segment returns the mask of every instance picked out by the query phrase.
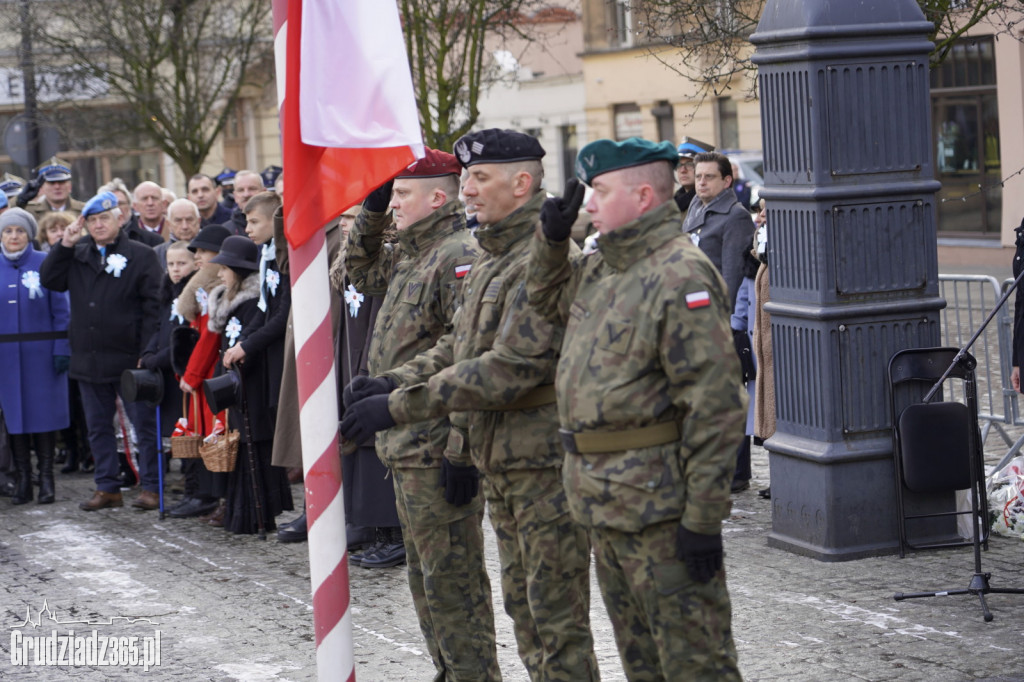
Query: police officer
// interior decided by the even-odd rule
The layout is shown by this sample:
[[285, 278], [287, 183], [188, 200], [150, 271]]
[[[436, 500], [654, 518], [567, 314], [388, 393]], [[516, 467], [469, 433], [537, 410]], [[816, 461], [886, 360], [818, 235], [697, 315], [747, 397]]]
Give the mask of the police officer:
[[450, 414], [452, 428], [442, 466], [446, 499], [456, 504], [472, 503], [478, 492], [477, 468], [484, 476], [483, 489], [498, 542], [505, 610], [513, 619], [519, 654], [532, 680], [590, 680], [599, 678], [589, 621], [589, 544], [584, 530], [571, 520], [560, 474], [564, 454], [559, 446], [553, 380], [562, 338], [562, 326], [549, 323], [530, 308], [524, 295], [528, 249], [545, 196], [541, 188], [544, 150], [535, 138], [515, 131], [490, 129], [463, 136], [455, 145], [455, 154], [468, 172], [462, 190], [480, 223], [475, 235], [484, 251], [466, 276], [463, 301], [451, 332], [432, 349], [384, 376], [402, 387], [386, 395], [373, 396], [349, 408], [342, 426], [356, 433]]
[[580, 149], [576, 174], [594, 188], [587, 210], [600, 234], [597, 252], [573, 259], [568, 235], [583, 198], [583, 186], [571, 179], [563, 198], [547, 200], [542, 213], [543, 231], [533, 239], [528, 286], [530, 304], [553, 323], [568, 323], [556, 381], [562, 438], [567, 452], [563, 478], [574, 518], [590, 530], [601, 588], [628, 680], [740, 680], [731, 630], [731, 609], [724, 578], [721, 522], [729, 514], [729, 484], [746, 413], [729, 323], [730, 302], [723, 280], [711, 262], [680, 232], [681, 216], [672, 196], [676, 151], [671, 145], [632, 138], [620, 143], [601, 139]]
[[[45, 213], [51, 211], [68, 211], [78, 215], [84, 207], [84, 203], [71, 197], [72, 172], [68, 163], [54, 156], [42, 164], [36, 171], [36, 177], [22, 188], [18, 198], [18, 205], [30, 211], [37, 220]], [[42, 194], [41, 198], [36, 198], [38, 194]]]
[[[69, 377], [78, 380], [87, 423], [89, 444], [95, 460], [96, 493], [80, 506], [84, 511], [123, 506], [119, 477], [119, 464], [114, 431], [115, 401], [120, 392], [120, 378], [123, 370], [137, 367], [144, 343], [156, 333], [160, 308], [159, 285], [161, 272], [153, 249], [130, 239], [120, 231], [118, 200], [114, 193], [104, 192], [97, 195], [84, 205], [81, 217], [65, 231], [62, 240], [54, 245], [40, 267], [41, 284], [51, 290], [69, 292], [71, 315], [69, 338], [72, 351]], [[144, 403], [126, 403], [126, 408], [137, 431], [140, 476], [143, 490], [131, 506], [145, 510], [157, 509], [159, 503], [155, 412]], [[83, 224], [89, 236], [81, 237]]]
[[[374, 324], [367, 365], [371, 375], [385, 375], [430, 348], [450, 330], [465, 276], [480, 251], [466, 228], [462, 203], [457, 199], [459, 165], [453, 155], [428, 148], [424, 157], [368, 197], [347, 239], [346, 264], [351, 282], [360, 293], [385, 297]], [[393, 474], [398, 516], [402, 526], [410, 587], [422, 630], [440, 679], [479, 680], [500, 678], [497, 661], [490, 587], [483, 561], [482, 500], [458, 507], [445, 498], [437, 483], [450, 430], [448, 419], [440, 414], [424, 416], [378, 434], [376, 443], [378, 456]], [[345, 390], [346, 406], [368, 391], [389, 392], [395, 381], [386, 375], [371, 381], [358, 380]], [[383, 537], [375, 550], [366, 550], [358, 560], [362, 565], [378, 566], [388, 553], [389, 537]], [[399, 242], [385, 245], [383, 235], [390, 221], [385, 212], [390, 204]], [[363, 444], [370, 430], [352, 441]]]
[[0, 179], [0, 190], [6, 197], [8, 207], [14, 207], [18, 196], [26, 182], [24, 179], [10, 173], [6, 171]]

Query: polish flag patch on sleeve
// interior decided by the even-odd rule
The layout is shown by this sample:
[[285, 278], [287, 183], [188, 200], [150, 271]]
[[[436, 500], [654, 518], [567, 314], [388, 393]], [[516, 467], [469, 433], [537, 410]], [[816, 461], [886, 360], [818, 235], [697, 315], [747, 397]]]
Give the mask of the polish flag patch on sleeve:
[[466, 264], [464, 265], [457, 265], [455, 268], [455, 276], [458, 280], [464, 277], [470, 272], [472, 265], [470, 264]]
[[695, 309], [710, 306], [710, 296], [707, 290], [690, 293], [686, 295], [685, 300], [686, 300], [687, 308], [692, 310]]

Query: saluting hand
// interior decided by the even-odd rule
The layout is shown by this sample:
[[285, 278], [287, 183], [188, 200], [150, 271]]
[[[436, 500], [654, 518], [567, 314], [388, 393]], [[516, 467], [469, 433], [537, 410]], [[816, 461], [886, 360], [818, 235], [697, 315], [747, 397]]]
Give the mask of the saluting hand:
[[548, 239], [554, 242], [563, 242], [570, 236], [572, 227], [576, 220], [585, 195], [585, 186], [576, 178], [571, 178], [567, 183], [562, 197], [552, 197], [547, 199], [542, 206], [540, 217], [544, 234]]
[[69, 248], [74, 246], [76, 242], [80, 239], [85, 229], [85, 218], [80, 215], [75, 222], [68, 226], [64, 231], [61, 241], [62, 245]]

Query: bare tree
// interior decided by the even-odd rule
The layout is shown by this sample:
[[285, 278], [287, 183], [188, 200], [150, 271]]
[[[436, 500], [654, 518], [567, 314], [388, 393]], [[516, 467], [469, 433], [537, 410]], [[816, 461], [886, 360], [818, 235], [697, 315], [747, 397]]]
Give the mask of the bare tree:
[[125, 134], [149, 141], [174, 160], [186, 177], [198, 171], [227, 120], [250, 73], [263, 72], [267, 81], [272, 77], [272, 44], [269, 0], [72, 0], [65, 2], [33, 3], [37, 67], [45, 78], [46, 70], [74, 80], [75, 94], [57, 109], [81, 117], [88, 108], [80, 106], [83, 96], [109, 100], [112, 108], [103, 110], [102, 132], [109, 140]]
[[427, 146], [450, 150], [456, 140], [471, 129], [479, 117], [478, 100], [490, 85], [502, 76], [494, 64], [491, 51], [504, 40], [529, 43], [535, 36], [531, 28], [537, 12], [556, 11], [540, 0], [399, 0], [399, 7], [424, 139]]
[[[767, 0], [630, 0], [629, 5], [632, 13], [637, 43], [648, 45], [653, 56], [696, 85], [698, 100], [723, 94], [726, 90], [741, 91], [749, 97], [756, 97], [756, 79], [751, 77], [756, 68], [749, 59], [753, 49], [748, 39], [755, 31]], [[936, 45], [931, 60], [933, 67], [945, 58], [957, 40], [982, 21], [989, 20], [999, 33], [1016, 36], [1014, 29], [1021, 16], [1022, 0], [917, 0], [927, 18], [935, 26], [930, 37]], [[662, 49], [667, 45], [676, 49], [669, 51]]]

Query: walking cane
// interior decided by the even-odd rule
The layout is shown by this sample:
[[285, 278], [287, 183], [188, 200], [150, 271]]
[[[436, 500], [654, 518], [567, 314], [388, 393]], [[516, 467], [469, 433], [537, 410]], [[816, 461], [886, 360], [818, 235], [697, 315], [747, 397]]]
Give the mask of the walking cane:
[[161, 430], [162, 426], [161, 421], [160, 405], [156, 404], [156, 423], [157, 427], [156, 431], [157, 447], [158, 480], [159, 498], [159, 513], [158, 517], [161, 521], [165, 519], [164, 480], [164, 471], [162, 443]]
[[266, 540], [266, 532], [264, 519], [262, 511], [262, 487], [260, 483], [260, 475], [256, 460], [256, 454], [253, 447], [253, 440], [251, 431], [250, 418], [247, 405], [247, 399], [244, 381], [242, 377], [243, 373], [240, 366], [238, 373], [239, 381], [239, 390], [241, 394], [241, 408], [243, 419], [243, 428], [248, 456], [247, 457], [253, 489], [257, 520], [258, 536], [260, 540]]

